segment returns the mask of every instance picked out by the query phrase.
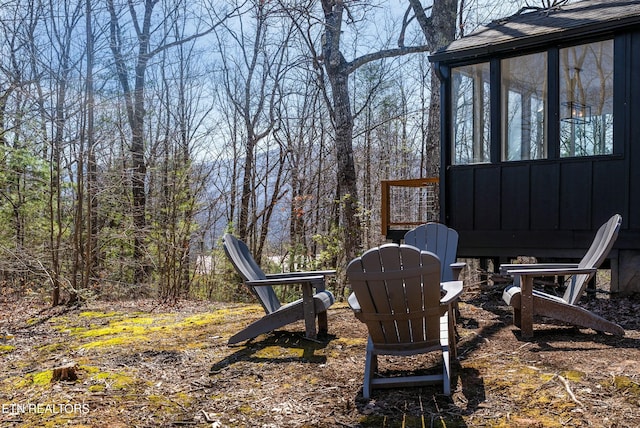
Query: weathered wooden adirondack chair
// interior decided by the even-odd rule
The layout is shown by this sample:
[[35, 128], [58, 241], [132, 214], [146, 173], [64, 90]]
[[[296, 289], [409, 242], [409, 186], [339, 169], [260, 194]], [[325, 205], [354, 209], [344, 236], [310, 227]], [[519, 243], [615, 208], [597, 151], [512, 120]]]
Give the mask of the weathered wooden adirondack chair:
[[[317, 338], [317, 333], [326, 334], [328, 330], [327, 315], [327, 309], [335, 302], [332, 293], [325, 289], [325, 276], [335, 274], [334, 270], [272, 274], [266, 275], [254, 260], [246, 244], [230, 234], [225, 234], [223, 238], [223, 244], [225, 252], [246, 285], [251, 289], [258, 299], [266, 312], [264, 317], [254, 322], [230, 338], [228, 343], [233, 344], [254, 338], [261, 334], [269, 332], [275, 329], [300, 320], [305, 320], [305, 331], [306, 337]], [[303, 295], [301, 299], [282, 305], [272, 287], [274, 285], [291, 285], [301, 283]], [[319, 325], [316, 330], [316, 317]]]
[[[523, 337], [531, 337], [533, 333], [533, 315], [543, 316], [571, 324], [621, 336], [624, 336], [624, 329], [617, 324], [607, 320], [577, 305], [589, 280], [596, 274], [598, 268], [610, 251], [617, 237], [622, 220], [621, 216], [616, 214], [599, 228], [590, 247], [580, 262], [576, 264], [513, 264], [501, 265], [500, 269], [502, 273], [514, 276], [514, 284], [506, 288], [503, 293], [503, 300], [514, 308], [514, 324], [520, 328]], [[568, 285], [562, 297], [555, 296], [533, 289], [533, 281], [534, 277], [555, 276], [571, 276], [567, 281]]]
[[[415, 386], [442, 382], [444, 394], [450, 395], [450, 351], [455, 357], [456, 349], [452, 304], [462, 292], [462, 281], [453, 281], [440, 284], [440, 261], [436, 255], [408, 245], [387, 244], [369, 250], [360, 257], [351, 261], [347, 268], [347, 277], [353, 291], [348, 301], [356, 317], [367, 326], [369, 334], [367, 347], [363, 391], [363, 396], [369, 399], [372, 388]], [[406, 356], [436, 351], [442, 352], [442, 373], [433, 375], [420, 375], [382, 378], [375, 375], [378, 367], [377, 355]]]
[[430, 251], [439, 257], [441, 264], [441, 282], [458, 280], [462, 270], [466, 265], [466, 263], [456, 261], [458, 238], [458, 233], [454, 229], [450, 228], [443, 224], [434, 222], [428, 222], [408, 231], [404, 236], [404, 243], [414, 246], [422, 250]]

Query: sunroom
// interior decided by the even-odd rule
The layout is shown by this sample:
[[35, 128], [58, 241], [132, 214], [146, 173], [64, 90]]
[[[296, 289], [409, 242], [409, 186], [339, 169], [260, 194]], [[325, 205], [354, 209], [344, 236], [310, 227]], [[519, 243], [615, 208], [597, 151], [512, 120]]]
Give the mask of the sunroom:
[[623, 225], [609, 260], [612, 272], [611, 291], [626, 293], [640, 289], [640, 244], [640, 71], [640, 1], [588, 0], [543, 10], [529, 10], [493, 23], [429, 56], [441, 78], [441, 143], [440, 220], [459, 231], [459, 256], [501, 260], [523, 255], [549, 260], [566, 260], [581, 257], [599, 226], [615, 213], [623, 215]]

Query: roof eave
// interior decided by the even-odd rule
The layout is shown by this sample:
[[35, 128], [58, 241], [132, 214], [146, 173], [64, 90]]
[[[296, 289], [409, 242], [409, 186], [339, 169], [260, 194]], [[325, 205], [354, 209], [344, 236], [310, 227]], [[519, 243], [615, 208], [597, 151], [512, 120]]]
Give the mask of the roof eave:
[[428, 57], [429, 61], [443, 63], [470, 61], [479, 58], [496, 56], [498, 54], [503, 55], [515, 50], [526, 50], [540, 48], [552, 45], [560, 40], [564, 42], [569, 42], [573, 39], [583, 38], [587, 35], [594, 38], [600, 37], [627, 29], [631, 27], [640, 25], [640, 16], [633, 16], [614, 20], [560, 30], [536, 35], [526, 36], [495, 44], [483, 44], [469, 48], [449, 51], [445, 50], [438, 51]]

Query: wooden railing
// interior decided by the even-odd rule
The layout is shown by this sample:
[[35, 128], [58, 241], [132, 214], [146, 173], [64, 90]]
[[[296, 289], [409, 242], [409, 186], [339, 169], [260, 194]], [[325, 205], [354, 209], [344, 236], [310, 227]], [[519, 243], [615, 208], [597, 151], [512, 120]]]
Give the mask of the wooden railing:
[[437, 221], [439, 214], [439, 178], [420, 178], [416, 179], [394, 180], [381, 180], [382, 191], [381, 200], [381, 222], [382, 234], [388, 238], [396, 240], [396, 235], [428, 221]]

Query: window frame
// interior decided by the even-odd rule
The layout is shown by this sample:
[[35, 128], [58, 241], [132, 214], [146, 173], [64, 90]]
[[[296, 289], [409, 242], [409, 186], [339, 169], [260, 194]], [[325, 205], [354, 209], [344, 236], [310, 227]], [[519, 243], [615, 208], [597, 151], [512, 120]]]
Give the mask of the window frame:
[[[492, 66], [490, 61], [483, 61], [452, 66], [450, 69], [450, 83], [449, 93], [450, 101], [449, 106], [446, 110], [451, 119], [448, 130], [450, 137], [451, 165], [468, 165], [487, 164], [492, 163], [493, 148], [492, 145], [492, 118], [493, 104], [491, 88], [492, 84], [491, 74]], [[471, 107], [471, 141], [472, 152], [470, 161], [461, 163], [456, 163], [457, 159], [457, 144], [456, 135], [457, 131], [455, 118], [457, 117], [456, 112], [458, 106], [457, 102], [461, 95], [456, 98], [454, 77], [458, 69], [462, 69], [471, 67], [480, 69], [481, 73], [488, 72], [489, 78], [486, 82], [481, 78], [483, 99], [479, 103], [475, 97], [477, 90], [475, 86], [476, 80], [476, 75], [466, 74], [466, 77], [470, 79], [473, 85], [471, 92], [472, 96]], [[483, 105], [482, 118], [478, 117], [476, 106]], [[485, 86], [488, 85], [488, 91], [485, 95]], [[475, 134], [480, 129], [480, 135]], [[477, 147], [480, 154], [476, 153]], [[483, 70], [486, 65], [487, 70]], [[469, 117], [465, 117], [466, 122]], [[466, 73], [460, 73], [462, 76]], [[486, 99], [488, 103], [484, 104]], [[489, 134], [486, 137], [485, 132]], [[486, 147], [487, 150], [482, 150]]]
[[[543, 50], [516, 56], [505, 57], [500, 59], [501, 76], [499, 89], [500, 93], [501, 122], [500, 145], [501, 161], [508, 162], [514, 162], [532, 160], [542, 160], [548, 158], [548, 132], [547, 125], [549, 114], [549, 72], [548, 51]], [[541, 155], [531, 158], [533, 143], [531, 136], [533, 134], [531, 116], [526, 114], [525, 109], [530, 113], [532, 104], [531, 100], [536, 92], [527, 93], [516, 85], [509, 85], [507, 89], [507, 83], [518, 81], [518, 79], [508, 80], [503, 65], [508, 61], [518, 58], [531, 57], [539, 54], [547, 68], [540, 73], [546, 86], [542, 91], [543, 98], [537, 98], [542, 101], [543, 108], [542, 127], [541, 132], [542, 136]], [[512, 100], [511, 93], [520, 97], [520, 101], [516, 103], [519, 110], [518, 120], [521, 126], [514, 128], [510, 127], [510, 122], [506, 115], [512, 110], [509, 106]], [[520, 131], [519, 147], [511, 144], [510, 134], [514, 131]], [[514, 147], [519, 154], [517, 158], [509, 159]], [[506, 88], [509, 92], [505, 94]]]
[[[476, 58], [446, 65], [448, 79], [446, 102], [442, 107], [443, 124], [442, 129], [449, 153], [443, 160], [448, 161], [442, 164], [457, 167], [506, 163], [580, 160], [590, 160], [600, 157], [609, 158], [624, 155], [624, 141], [620, 140], [620, 134], [625, 132], [624, 125], [624, 104], [628, 97], [624, 89], [627, 85], [623, 77], [629, 72], [623, 70], [627, 54], [625, 36], [611, 33], [597, 37], [577, 39], [549, 46], [518, 50], [517, 54], [507, 54]], [[569, 157], [560, 157], [560, 70], [560, 50], [568, 47], [584, 45], [610, 40], [613, 42], [613, 89], [612, 95], [613, 111], [613, 147], [611, 153]], [[501, 62], [505, 59], [519, 57], [538, 53], [547, 53], [547, 98], [543, 132], [546, 139], [546, 156], [534, 159], [507, 160], [503, 158], [504, 142], [502, 126], [502, 111]], [[489, 128], [490, 148], [489, 161], [480, 163], [455, 163], [455, 127], [453, 109], [453, 75], [456, 68], [480, 65], [490, 63], [489, 96], [490, 121]], [[441, 75], [444, 69], [440, 68]]]

